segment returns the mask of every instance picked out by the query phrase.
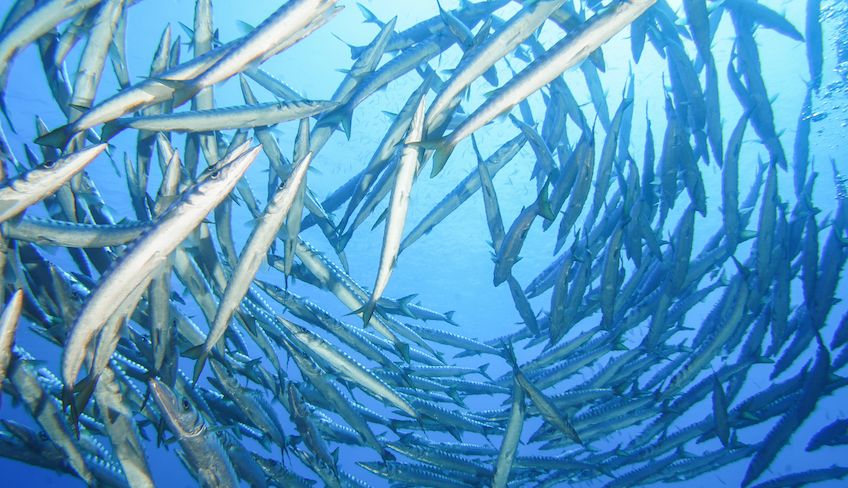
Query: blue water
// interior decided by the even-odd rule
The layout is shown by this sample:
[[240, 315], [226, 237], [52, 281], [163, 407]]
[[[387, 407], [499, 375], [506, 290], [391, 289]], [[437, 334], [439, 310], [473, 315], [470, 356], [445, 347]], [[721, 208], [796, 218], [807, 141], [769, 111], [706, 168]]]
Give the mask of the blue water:
[[[481, 197], [476, 195], [401, 255], [385, 294], [394, 298], [414, 294], [425, 306], [440, 311], [454, 310], [459, 334], [488, 340], [516, 330], [521, 322], [506, 285], [493, 287], [490, 239]], [[819, 173], [814, 196], [820, 226], [834, 210], [835, 192], [830, 162], [833, 158], [843, 174], [848, 173], [846, 135], [848, 90], [836, 57], [840, 37], [848, 36], [848, 5], [840, 1], [824, 2], [825, 74], [822, 91], [813, 100], [816, 117], [811, 135], [812, 168]], [[311, 99], [329, 99], [344, 75], [335, 70], [351, 66], [348, 48], [333, 35], [353, 45], [366, 45], [377, 32], [377, 26], [365, 24], [354, 2], [342, 2], [346, 7], [332, 21], [305, 40], [265, 63], [264, 68]], [[392, 120], [384, 112], [396, 113], [421, 80], [412, 72], [370, 97], [355, 113], [351, 140], [337, 132], [312, 164], [308, 179], [309, 189], [321, 199], [358, 172], [369, 159]], [[639, 64], [632, 64], [627, 30], [604, 47], [607, 69], [602, 78], [611, 114], [619, 104], [630, 68], [634, 71], [636, 99], [630, 148], [639, 163], [644, 145], [645, 113], [653, 122], [658, 156], [664, 127], [663, 84], [666, 64], [648, 44]], [[757, 33], [764, 78], [773, 103], [776, 125], [789, 159], [808, 74], [804, 45], [762, 28]], [[36, 114], [53, 128], [66, 122], [50, 96], [34, 45], [19, 55], [12, 66], [6, 99], [18, 133], [3, 126], [18, 158], [23, 158], [23, 143], [32, 146]], [[145, 0], [130, 8], [126, 42], [130, 76], [135, 80], [146, 75], [160, 34], [168, 22], [185, 43], [188, 37], [177, 22], [192, 25], [194, 2], [186, 0]], [[808, 439], [823, 426], [848, 414], [848, 393], [841, 391], [822, 400], [759, 481], [805, 469], [828, 467], [848, 459], [848, 447], [829, 447], [811, 454], [803, 451]], [[413, 188], [406, 230], [410, 229], [463, 178], [477, 166], [469, 140], [459, 145], [444, 172], [431, 180], [424, 171]], [[504, 224], [507, 228], [521, 209], [535, 200], [538, 186], [529, 177], [535, 160], [528, 146], [494, 178]], [[87, 170], [116, 217], [133, 218], [121, 164], [124, 151], [135, 157], [135, 131], [130, 131], [112, 140], [120, 174], [102, 157]], [[383, 226], [370, 230], [378, 211], [355, 234], [346, 249], [351, 276], [369, 289], [376, 276]], [[229, 40], [244, 34], [236, 21], [256, 25], [277, 8], [277, 2], [221, 1], [214, 3], [214, 19], [220, 40]], [[524, 286], [553, 260], [554, 229], [543, 233], [537, 218], [513, 273]], [[712, 47], [719, 73], [725, 143], [742, 110], [728, 85], [724, 71], [733, 39], [733, 29], [726, 15]], [[693, 256], [721, 226], [720, 169], [701, 164], [709, 207], [706, 219], [698, 215]], [[156, 483], [162, 486], [191, 486], [195, 483], [169, 447], [146, 443], [146, 452]], [[0, 485], [68, 486], [80, 483], [75, 479], [0, 458]], [[398, 15], [397, 31], [438, 14], [435, 1], [364, 1], [381, 20]], [[767, 154], [749, 126], [740, 160], [740, 191], [744, 196], [753, 181], [758, 156]], [[744, 460], [681, 484], [688, 486], [738, 485], [750, 460]], [[477, 133], [484, 157], [518, 132], [507, 119], [499, 119]], [[56, 372], [60, 351], [22, 327], [16, 341]], [[376, 487], [386, 483], [356, 466], [354, 461], [378, 459], [370, 450], [341, 446], [339, 466]], [[595, 115], [580, 70], [571, 70], [565, 78], [590, 121]], [[339, 317], [349, 312], [331, 295], [302, 284], [293, 287]], [[739, 400], [768, 387], [771, 365], [753, 366]], [[803, 32], [804, 2], [775, 0], [762, 2], [782, 13]], [[243, 104], [237, 79], [215, 87], [216, 106]], [[267, 164], [261, 159], [248, 170], [247, 178], [259, 198], [265, 198]], [[243, 246], [250, 231], [248, 214], [244, 207], [235, 207], [234, 231], [237, 246]], [[493, 378], [508, 371], [506, 363], [498, 358], [480, 356], [456, 361], [468, 366], [488, 362]], [[639, 429], [613, 433], [592, 447], [603, 451], [627, 442]], [[709, 397], [674, 424], [682, 427], [711, 415]], [[778, 419], [738, 431], [740, 441], [755, 442], [763, 437]], [[278, 125], [276, 135], [285, 154], [290, 155], [297, 123]], [[455, 46], [429, 63], [438, 71], [454, 67], [462, 52]], [[822, 333], [828, 342], [847, 307], [845, 302], [835, 303]], [[5, 396], [0, 416], [33, 425], [31, 418]], [[686, 324], [695, 328], [714, 304], [715, 296], [687, 313]], [[118, 88], [108, 63], [97, 97], [104, 100]], [[491, 88], [480, 79], [472, 87], [466, 111], [471, 111]], [[471, 411], [497, 407], [504, 399], [476, 396], [466, 402]], [[779, 173], [779, 197], [793, 206], [791, 173]], [[329, 253], [330, 249], [319, 229], [311, 228], [302, 237]], [[794, 375], [816, 354], [812, 345], [782, 377]], [[562, 35], [556, 27], [545, 25], [539, 39], [548, 47]], [[539, 92], [529, 98], [536, 120], [541, 121], [545, 110]], [[720, 447], [716, 439], [702, 445], [687, 444], [686, 451], [696, 453]], [[549, 309], [550, 291], [531, 301], [536, 311]], [[575, 325], [569, 338], [597, 323], [599, 315]], [[523, 440], [536, 430], [542, 421], [537, 417], [526, 421]], [[295, 431], [283, 408], [275, 405], [287, 434]], [[666, 235], [672, 230], [683, 206], [679, 204], [668, 218]], [[606, 358], [584, 369], [580, 374], [587, 379], [605, 363]], [[298, 461], [286, 459], [287, 464], [305, 476], [311, 475]], [[281, 275], [262, 268], [259, 277], [278, 282]], [[501, 83], [511, 75], [503, 61], [497, 65]], [[518, 350], [520, 359], [530, 359], [542, 349]], [[259, 100], [272, 101], [272, 95], [253, 85]], [[51, 258], [70, 265], [65, 252], [58, 249]], [[80, 44], [68, 60], [69, 71], [81, 54]], [[364, 404], [386, 411], [384, 406], [361, 395]], [[481, 436], [465, 434], [464, 441], [486, 443]], [[569, 141], [575, 142], [580, 133], [569, 123]], [[194, 362], [181, 358], [181, 370], [190, 372]], [[739, 247], [736, 256], [748, 256], [750, 242]], [[841, 282], [836, 297], [848, 297], [848, 288]], [[801, 295], [800, 282], [793, 292], [793, 306]], [[279, 457], [279, 449], [269, 452], [256, 448], [268, 457]], [[502, 18], [517, 10], [512, 5], [500, 12]], [[182, 60], [190, 59], [189, 46], [183, 46]], [[158, 188], [158, 176], [152, 176], [149, 188]], [[430, 434], [436, 440], [450, 440], [449, 435]], [[0, 12], [5, 12], [12, 1], [2, 0]], [[454, 8], [458, 2], [443, 1], [444, 8]], [[722, 364], [721, 357], [711, 364], [717, 370]], [[603, 130], [597, 130], [598, 153]]]

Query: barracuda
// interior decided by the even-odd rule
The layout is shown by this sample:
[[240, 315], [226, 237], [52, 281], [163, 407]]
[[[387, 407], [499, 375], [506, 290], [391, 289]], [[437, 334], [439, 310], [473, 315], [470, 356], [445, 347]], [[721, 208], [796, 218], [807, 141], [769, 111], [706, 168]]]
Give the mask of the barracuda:
[[236, 180], [240, 178], [258, 154], [258, 148], [248, 150], [245, 143], [238, 153], [231, 154], [231, 160], [225, 160], [221, 167], [214, 167], [192, 190], [188, 192], [161, 217], [153, 228], [138, 239], [135, 243], [113, 267], [89, 297], [71, 329], [63, 354], [62, 363], [63, 378], [68, 394], [72, 394], [75, 382], [90, 343], [101, 330], [108, 319], [122, 308], [127, 300], [137, 289], [146, 287], [158, 267], [189, 233], [235, 185]]
[[297, 164], [286, 183], [273, 195], [263, 215], [252, 232], [238, 260], [237, 265], [229, 280], [216, 312], [209, 334], [202, 348], [197, 351], [197, 360], [194, 372], [194, 383], [198, 380], [208, 355], [218, 343], [226, 331], [232, 317], [246, 293], [267, 252], [274, 240], [295, 199], [312, 158], [311, 152]]
[[328, 362], [333, 368], [376, 396], [385, 399], [412, 417], [417, 417], [416, 411], [403, 399], [378, 379], [353, 360], [334, 348], [324, 340], [301, 327], [279, 316], [278, 319], [299, 343]]
[[19, 51], [55, 27], [59, 23], [99, 4], [102, 0], [52, 0], [48, 2], [38, 4], [24, 14], [6, 30], [0, 35], [0, 109], [8, 117], [5, 104], [3, 100], [10, 66], [13, 59]]
[[233, 467], [214, 434], [210, 432], [204, 420], [186, 397], [180, 399], [166, 386], [155, 379], [149, 379], [149, 385], [153, 398], [162, 413], [162, 418], [177, 439], [184, 452], [184, 459], [193, 470], [197, 472], [201, 482], [209, 486], [226, 487], [237, 487], [238, 483]]
[[32, 205], [51, 194], [82, 170], [107, 148], [105, 144], [101, 144], [68, 155], [56, 161], [49, 161], [40, 166], [7, 181], [0, 189], [0, 222], [3, 222], [17, 215]]
[[80, 452], [78, 443], [74, 441], [72, 434], [56, 401], [42, 389], [30, 364], [32, 357], [18, 348], [13, 354], [8, 377], [29, 411], [40, 425], [46, 434], [63, 452], [67, 460], [77, 475], [90, 484], [94, 482], [93, 476], [88, 468]]
[[552, 12], [562, 4], [563, 0], [543, 0], [526, 6], [514, 16], [501, 28], [473, 50], [473, 55], [466, 57], [454, 71], [451, 77], [441, 89], [428, 109], [425, 120], [426, 134], [438, 133], [449, 117], [448, 109], [454, 104], [454, 99], [474, 80], [484, 73], [499, 60], [514, 49], [548, 18]]
[[351, 193], [347, 209], [339, 222], [339, 228], [344, 229], [356, 208], [361, 202], [381, 172], [385, 171], [391, 160], [412, 124], [413, 118], [430, 86], [429, 80], [425, 80], [409, 97], [401, 110], [394, 118], [392, 125], [386, 132], [379, 146], [365, 168], [359, 175], [355, 186]]
[[134, 487], [153, 487], [154, 483], [142, 449], [140, 441], [133, 418], [133, 413], [125, 401], [116, 381], [115, 375], [110, 368], [105, 368], [96, 386], [94, 395], [100, 410], [108, 413], [103, 415], [108, 435], [116, 454], [130, 485]]
[[102, 140], [109, 140], [118, 132], [128, 127], [140, 130], [153, 131], [198, 132], [208, 132], [226, 129], [262, 127], [311, 116], [327, 111], [336, 106], [335, 102], [302, 100], [289, 102], [273, 102], [239, 107], [223, 108], [127, 118], [121, 118], [106, 125], [101, 136]]
[[[400, 253], [421, 237], [427, 233], [475, 193], [482, 186], [476, 172], [472, 172], [464, 179], [409, 232], [402, 242], [400, 248]], [[517, 155], [526, 142], [526, 138], [520, 134], [504, 144], [486, 160], [487, 167], [492, 178], [508, 163]]]
[[0, 384], [4, 380], [13, 355], [13, 345], [22, 307], [23, 291], [19, 288], [7, 302], [0, 317]]
[[303, 37], [303, 32], [311, 24], [333, 9], [336, 0], [295, 0], [285, 4], [264, 21], [216, 62], [193, 79], [179, 85], [173, 96], [173, 106], [177, 107], [205, 88], [222, 81], [239, 72], [246, 66], [257, 60], [267, 56], [269, 52], [279, 52]]
[[524, 389], [516, 378], [513, 386], [511, 411], [505, 434], [495, 466], [495, 470], [492, 483], [493, 487], [501, 488], [506, 487], [511, 468], [514, 463], [521, 434], [523, 428], [526, 410], [526, 406], [524, 396]]
[[286, 347], [300, 370], [332, 408], [356, 431], [367, 444], [385, 459], [389, 459], [390, 455], [386, 453], [384, 448], [364, 418], [358, 411], [351, 407], [350, 400], [342, 395], [338, 388], [325, 377], [325, 372], [309, 358], [301, 353], [286, 341]]
[[585, 28], [577, 34], [566, 37], [551, 48], [545, 56], [538, 59], [501, 88], [449, 135], [434, 144], [433, 168], [431, 176], [438, 174], [443, 168], [454, 148], [460, 141], [505, 111], [511, 108], [568, 69], [583, 60], [594, 50], [636, 19], [657, 0], [630, 0], [618, 5], [610, 11], [593, 18]]
[[[299, 237], [295, 251], [298, 257], [310, 271], [322, 284], [324, 288], [330, 291], [346, 306], [353, 312], [361, 309], [368, 300], [367, 294], [342, 271], [326, 259], [306, 242]], [[407, 359], [409, 355], [409, 345], [402, 342], [376, 315], [369, 319], [369, 325], [373, 326], [380, 334], [391, 342], [402, 358]]]
[[[152, 456], [150, 431], [180, 444], [170, 462], [185, 466], [164, 482], [225, 486], [369, 486], [379, 476], [394, 485], [463, 486], [702, 483], [708, 475], [755, 484], [783, 455], [810, 440], [801, 463], [832, 454], [846, 439], [841, 419], [808, 439], [797, 433], [806, 424], [820, 429], [848, 383], [839, 373], [848, 361], [848, 318], [839, 299], [848, 241], [848, 185], [836, 153], [828, 155], [843, 72], [821, 69], [846, 64], [839, 38], [848, 27], [848, 10], [814, 0], [777, 6], [778, 0], [627, 0], [564, 2], [560, 0], [466, 1], [419, 23], [410, 9], [358, 6], [367, 25], [335, 82], [308, 63], [289, 64], [304, 51], [322, 69], [334, 68], [317, 55], [329, 32], [316, 32], [342, 9], [332, 0], [293, 0], [271, 9], [239, 38], [213, 22], [213, 0], [196, 0], [188, 9], [156, 9], [167, 0], [80, 0], [13, 0], [0, 11], [0, 88], [9, 76], [7, 126], [35, 118], [34, 132], [0, 133], [0, 299], [8, 304], [0, 318], [0, 368], [6, 394], [37, 429], [0, 419], [0, 455], [105, 486], [150, 486], [163, 464]], [[444, 222], [409, 258], [420, 288], [398, 298], [384, 298], [397, 255]], [[54, 162], [104, 150], [125, 169], [115, 177], [92, 165], [58, 178]], [[263, 156], [245, 144], [252, 129], [267, 159], [263, 172], [213, 187], [212, 174]], [[64, 381], [17, 347], [36, 339], [60, 347]], [[416, 180], [431, 156], [436, 174], [467, 137], [466, 169], [458, 164], [444, 182]], [[762, 482], [766, 486], [837, 479], [843, 471], [819, 467]], [[292, 206], [257, 240], [265, 205], [287, 187]], [[386, 224], [380, 263], [363, 261], [371, 229]], [[180, 33], [153, 25], [140, 33], [138, 16], [185, 22]], [[473, 262], [489, 236], [496, 261], [481, 273]], [[737, 436], [766, 427], [764, 441], [745, 445]], [[318, 102], [302, 95], [328, 83], [332, 96]], [[233, 76], [238, 74], [243, 102], [228, 100]], [[478, 286], [486, 272], [510, 291]], [[717, 63], [727, 63], [727, 91], [719, 87]], [[416, 196], [399, 206], [391, 194], [408, 193], [414, 183]], [[776, 52], [800, 54], [781, 64], [770, 63]], [[449, 313], [452, 294], [472, 301]], [[196, 384], [178, 368], [181, 361], [195, 368]], [[460, 280], [443, 280], [442, 266], [454, 267]], [[658, 157], [653, 132], [659, 123], [664, 136]], [[794, 141], [791, 169], [781, 145]], [[727, 466], [745, 458], [747, 474]], [[723, 136], [721, 114], [735, 117]], [[766, 376], [770, 382], [755, 392], [748, 387]], [[278, 447], [274, 460], [255, 454]], [[278, 100], [263, 100], [254, 82]], [[274, 123], [298, 117], [299, 128]], [[518, 358], [498, 348], [514, 343]], [[373, 293], [359, 282], [376, 277]], [[213, 373], [199, 380], [207, 358]], [[295, 165], [311, 153], [310, 169]], [[794, 25], [806, 13], [803, 36]], [[217, 1], [216, 16], [232, 8]], [[108, 54], [115, 76], [104, 74]], [[411, 166], [401, 153], [418, 155]], [[485, 438], [486, 446], [461, 442]]]
[[568, 419], [557, 410], [544, 393], [525, 377], [521, 370], [518, 366], [511, 346], [507, 345], [506, 356], [507, 354], [507, 360], [513, 368], [515, 382], [525, 391], [544, 419], [553, 425], [558, 429], [567, 437], [581, 445], [583, 442], [577, 432]]
[[118, 23], [123, 12], [125, 0], [107, 0], [99, 9], [96, 16], [93, 20], [93, 27], [89, 32], [89, 37], [81, 57], [80, 65], [77, 71], [71, 98], [68, 103], [76, 112], [87, 109], [93, 101], [103, 70], [110, 46], [114, 41]]
[[410, 125], [395, 175], [395, 181], [391, 196], [384, 234], [379, 267], [373, 290], [369, 300], [361, 309], [364, 324], [368, 324], [377, 306], [378, 301], [385, 289], [397, 260], [408, 209], [411, 192], [415, 177], [418, 172], [420, 161], [420, 149], [411, 143], [419, 142], [423, 135], [424, 113], [424, 97], [419, 103]]

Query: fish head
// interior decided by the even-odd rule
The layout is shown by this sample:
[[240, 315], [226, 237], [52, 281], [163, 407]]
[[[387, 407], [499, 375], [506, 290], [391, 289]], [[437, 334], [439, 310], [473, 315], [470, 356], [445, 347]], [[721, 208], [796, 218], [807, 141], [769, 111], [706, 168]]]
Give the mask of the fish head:
[[154, 399], [160, 410], [165, 421], [174, 434], [179, 438], [199, 436], [205, 428], [205, 422], [187, 397], [176, 395], [168, 386], [152, 377], [148, 383]]

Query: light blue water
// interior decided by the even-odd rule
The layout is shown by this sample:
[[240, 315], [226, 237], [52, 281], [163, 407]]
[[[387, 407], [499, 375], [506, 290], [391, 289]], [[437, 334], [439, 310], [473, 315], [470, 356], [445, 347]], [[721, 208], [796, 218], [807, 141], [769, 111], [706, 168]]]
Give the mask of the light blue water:
[[[514, 331], [520, 321], [506, 285], [493, 288], [489, 238], [481, 197], [476, 195], [401, 255], [385, 295], [395, 297], [413, 294], [427, 307], [441, 311], [454, 310], [461, 334], [486, 340]], [[264, 68], [311, 99], [328, 99], [343, 77], [337, 70], [351, 65], [348, 49], [334, 35], [353, 45], [366, 45], [378, 30], [374, 25], [364, 24], [354, 3], [342, 2], [346, 7], [331, 22], [306, 39], [264, 64]], [[824, 116], [812, 125], [811, 153], [818, 176], [813, 203], [820, 209], [820, 225], [833, 212], [835, 196], [830, 159], [846, 174], [846, 86], [837, 69], [836, 47], [846, 20], [845, 2], [825, 2], [825, 75], [822, 92], [814, 99], [814, 111]], [[337, 132], [313, 163], [308, 178], [309, 189], [321, 199], [357, 172], [369, 159], [392, 120], [381, 112], [397, 112], [421, 79], [414, 73], [402, 77], [368, 99], [355, 113], [351, 140]], [[601, 76], [611, 114], [619, 104], [630, 68], [636, 79], [636, 99], [630, 148], [638, 164], [644, 144], [645, 114], [652, 120], [659, 155], [664, 127], [663, 86], [666, 64], [649, 44], [639, 65], [632, 65], [627, 30], [604, 47], [607, 69]], [[764, 78], [773, 102], [776, 127], [790, 156], [807, 73], [804, 45], [761, 28], [757, 33]], [[6, 99], [18, 132], [14, 135], [4, 126], [17, 156], [23, 158], [22, 144], [32, 144], [36, 114], [52, 128], [65, 122], [50, 96], [34, 46], [19, 55], [12, 68]], [[145, 0], [130, 8], [127, 36], [128, 69], [133, 80], [146, 75], [159, 36], [167, 22], [187, 42], [178, 22], [192, 25], [194, 2], [183, 0]], [[848, 400], [844, 391], [821, 400], [814, 415], [803, 424], [760, 480], [805, 469], [825, 467], [848, 459], [848, 447], [828, 448], [811, 454], [803, 451], [809, 437], [836, 418], [845, 417]], [[406, 229], [410, 229], [477, 165], [469, 140], [459, 145], [445, 170], [435, 179], [428, 178], [426, 169], [413, 189]], [[528, 146], [494, 180], [505, 225], [536, 198], [536, 182], [529, 179], [534, 160]], [[370, 289], [376, 275], [382, 239], [382, 225], [369, 232], [377, 213], [356, 232], [346, 249], [352, 277]], [[277, 2], [215, 2], [214, 19], [221, 41], [243, 35], [236, 21], [256, 25], [277, 8]], [[553, 230], [543, 233], [538, 220], [531, 230], [513, 274], [525, 285], [553, 260]], [[720, 80], [725, 141], [742, 112], [723, 75], [733, 40], [733, 29], [726, 17], [712, 45]], [[134, 217], [123, 178], [102, 157], [88, 171], [117, 217]], [[693, 254], [721, 227], [720, 170], [714, 165], [700, 167], [707, 191], [708, 217], [698, 217]], [[429, 1], [363, 1], [382, 20], [397, 14], [399, 31], [439, 13], [435, 2]], [[174, 454], [175, 447], [145, 445], [155, 479], [162, 486], [190, 486], [194, 483]], [[1, 484], [44, 486], [74, 484], [77, 480], [0, 459]], [[740, 160], [740, 189], [744, 195], [753, 180], [758, 155], [766, 154], [749, 126]], [[748, 464], [747, 459], [685, 483], [689, 486], [738, 485]], [[499, 120], [477, 132], [484, 157], [518, 132], [507, 120]], [[17, 342], [56, 371], [59, 350], [22, 328]], [[371, 451], [341, 446], [340, 465], [374, 486], [386, 483], [355, 466], [354, 460], [377, 460]], [[803, 30], [804, 1], [764, 1]], [[594, 115], [585, 83], [578, 69], [564, 76], [590, 120]], [[769, 387], [770, 364], [753, 367], [740, 399]], [[330, 295], [297, 284], [293, 291], [306, 294], [338, 317], [349, 312]], [[217, 106], [242, 104], [237, 79], [214, 88]], [[267, 163], [258, 160], [246, 175], [258, 196], [265, 197]], [[113, 140], [115, 160], [121, 163], [124, 151], [134, 156], [135, 133], [129, 131]], [[236, 207], [236, 245], [242, 247], [250, 230], [245, 207]], [[775, 424], [776, 419], [738, 432], [742, 442], [757, 442]], [[629, 441], [638, 429], [612, 433], [594, 447], [601, 451]], [[289, 156], [297, 124], [288, 122], [277, 127], [280, 146]], [[462, 52], [455, 46], [429, 64], [437, 71], [453, 67]], [[477, 357], [456, 361], [467, 366], [489, 361], [493, 378], [508, 371], [501, 359]], [[709, 398], [676, 423], [681, 427], [710, 416]], [[116, 79], [108, 65], [97, 98], [103, 100], [117, 89]], [[827, 341], [847, 306], [837, 302], [822, 332]], [[794, 205], [791, 174], [779, 173], [780, 198]], [[471, 397], [467, 403], [470, 410], [498, 407], [504, 398]], [[472, 86], [467, 112], [480, 103], [490, 87], [480, 80]], [[695, 328], [714, 303], [708, 300], [687, 314], [686, 324]], [[32, 420], [5, 398], [1, 415], [32, 425]], [[302, 236], [327, 252], [329, 248], [319, 230], [313, 227]], [[547, 25], [538, 36], [549, 47], [562, 33]], [[816, 352], [811, 346], [783, 377], [795, 374]], [[539, 92], [530, 98], [536, 120], [543, 119], [543, 101]], [[532, 300], [535, 311], [549, 309], [550, 292]], [[686, 445], [694, 453], [719, 447], [716, 439], [702, 445]], [[574, 326], [571, 335], [586, 329], [599, 320], [598, 315]], [[524, 440], [542, 423], [538, 418], [526, 421]], [[276, 406], [287, 433], [295, 430], [281, 407]], [[606, 360], [585, 368], [581, 374], [588, 379]], [[668, 219], [670, 232], [684, 206], [678, 206]], [[525, 361], [541, 351], [538, 347], [518, 352]], [[505, 63], [497, 64], [501, 82], [510, 76]], [[280, 276], [263, 268], [259, 276], [278, 281]], [[253, 86], [262, 101], [274, 99], [267, 92]], [[577, 141], [577, 127], [569, 125], [569, 141]], [[81, 48], [72, 53], [67, 66], [75, 66]], [[481, 437], [466, 433], [467, 442], [486, 442]], [[737, 256], [748, 256], [750, 243], [739, 248]], [[308, 475], [303, 465], [287, 459], [301, 474]], [[64, 252], [56, 251], [55, 260], [70, 263]], [[181, 368], [190, 372], [194, 362], [182, 359]], [[380, 403], [363, 399], [370, 407], [386, 410]], [[801, 295], [800, 285], [793, 292], [793, 305]], [[151, 176], [150, 188], [158, 188], [158, 176]], [[0, 1], [0, 11], [6, 11], [11, 0]], [[512, 5], [501, 12], [502, 18], [516, 10]], [[848, 296], [842, 283], [836, 297]], [[433, 439], [450, 440], [448, 435], [432, 434]], [[453, 8], [457, 2], [444, 1], [444, 8]], [[185, 45], [182, 60], [192, 56]], [[277, 449], [264, 455], [280, 456]]]

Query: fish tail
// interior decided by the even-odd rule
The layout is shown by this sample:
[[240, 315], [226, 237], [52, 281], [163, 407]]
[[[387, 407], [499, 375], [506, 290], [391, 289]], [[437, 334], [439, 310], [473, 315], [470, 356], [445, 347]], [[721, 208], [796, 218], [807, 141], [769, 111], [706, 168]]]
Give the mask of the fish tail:
[[102, 128], [100, 137], [101, 141], [105, 142], [109, 140], [116, 135], [125, 129], [125, 126], [116, 120], [108, 122]]
[[0, 109], [10, 128], [13, 133], [17, 134], [17, 132], [8, 113], [7, 107], [5, 101], [4, 93], [0, 90]]
[[415, 318], [415, 314], [408, 308], [411, 302], [418, 294], [411, 294], [398, 299], [398, 306], [403, 315], [408, 317]]
[[487, 380], [492, 381], [492, 380], [491, 376], [487, 373], [487, 370], [490, 364], [489, 363], [485, 363], [478, 368], [480, 374], [486, 378]]
[[175, 108], [181, 105], [195, 96], [200, 90], [200, 89], [191, 84], [189, 80], [177, 80], [155, 77], [149, 77], [148, 79], [166, 86], [174, 91], [172, 98], [172, 106]]
[[338, 247], [337, 251], [341, 252], [346, 246], [352, 236], [352, 229], [340, 235], [336, 243]]
[[537, 214], [543, 217], [547, 221], [552, 222], [556, 218], [556, 214], [553, 210], [550, 203], [549, 196], [550, 178], [545, 181], [545, 182], [537, 198]]
[[567, 231], [566, 233], [559, 235], [558, 236], [555, 245], [553, 254], [556, 255], [561, 249], [565, 243], [565, 242], [567, 235]]
[[[71, 399], [71, 408], [72, 418], [75, 424], [78, 424], [78, 420], [80, 415], [84, 410], [94, 392], [95, 386], [99, 377], [89, 375], [82, 379], [75, 385], [74, 389], [77, 393], [75, 397]], [[77, 430], [77, 435], [79, 438], [78, 425], [75, 425], [75, 430]]]
[[356, 314], [361, 313], [363, 320], [363, 327], [368, 327], [370, 321], [373, 316], [376, 309], [377, 305], [376, 301], [372, 297], [365, 305], [358, 309], [352, 312]]
[[447, 323], [452, 325], [455, 326], [459, 327], [459, 324], [453, 320], [453, 317], [455, 313], [456, 312], [452, 310], [444, 313], [446, 320]]
[[502, 344], [503, 352], [504, 352], [503, 356], [504, 358], [512, 368], [517, 369], [518, 367], [517, 361], [512, 344], [508, 341], [504, 341]]
[[377, 18], [375, 14], [362, 4], [358, 2], [356, 4], [364, 18], [364, 23], [371, 23], [376, 25], [382, 28], [386, 23]]
[[65, 384], [62, 389], [61, 399], [62, 403], [62, 409], [63, 411], [70, 408], [71, 420], [75, 433], [79, 438], [79, 413], [76, 409], [76, 405], [74, 399], [74, 391], [72, 386]]
[[399, 341], [394, 344], [395, 348], [398, 352], [402, 359], [408, 363], [412, 362], [411, 361], [410, 354], [410, 346], [407, 344]]
[[431, 172], [431, 178], [436, 176], [444, 167], [447, 161], [451, 155], [455, 147], [455, 144], [451, 144], [443, 139], [436, 143], [427, 143], [422, 141], [421, 145], [426, 148], [430, 148], [428, 145], [432, 147], [435, 151], [433, 157], [433, 164]]
[[348, 140], [350, 140], [352, 129], [352, 119], [353, 113], [352, 108], [345, 104], [334, 109], [326, 113], [316, 122], [315, 127], [332, 127], [334, 128], [340, 124]]
[[196, 384], [202, 371], [206, 361], [207, 357], [208, 356], [204, 355], [196, 361], [195, 366], [193, 371], [193, 375], [192, 384]]
[[184, 351], [183, 355], [190, 358], [196, 359], [195, 366], [193, 372], [193, 378], [192, 382], [196, 384], [208, 358], [209, 351], [206, 350], [204, 343], [188, 349]]

